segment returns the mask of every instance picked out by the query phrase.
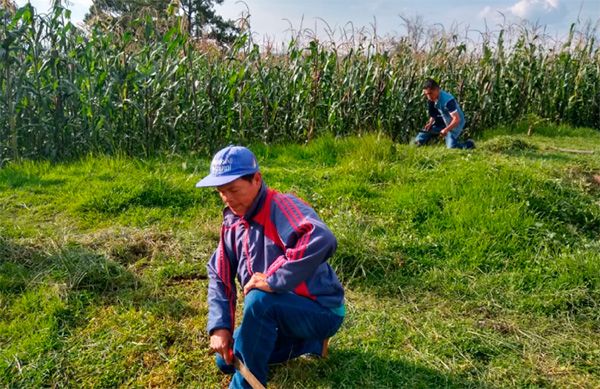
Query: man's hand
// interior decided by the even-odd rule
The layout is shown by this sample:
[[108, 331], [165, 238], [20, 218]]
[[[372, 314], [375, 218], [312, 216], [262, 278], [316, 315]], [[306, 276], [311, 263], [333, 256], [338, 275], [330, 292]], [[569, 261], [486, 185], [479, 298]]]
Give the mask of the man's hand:
[[232, 354], [230, 352], [232, 345], [232, 339], [231, 332], [226, 329], [216, 329], [212, 334], [210, 338], [210, 350], [214, 352], [218, 352], [223, 357], [227, 364], [231, 365], [233, 362]]
[[441, 138], [442, 137], [444, 137], [451, 131], [448, 128], [444, 128], [440, 133]]
[[273, 293], [273, 291], [270, 287], [266, 281], [267, 275], [258, 272], [253, 274], [253, 275], [246, 285], [244, 287], [244, 295], [246, 295], [253, 289], [259, 289], [266, 292]]
[[424, 127], [424, 131], [426, 132], [430, 131], [433, 125], [433, 124], [430, 120]]

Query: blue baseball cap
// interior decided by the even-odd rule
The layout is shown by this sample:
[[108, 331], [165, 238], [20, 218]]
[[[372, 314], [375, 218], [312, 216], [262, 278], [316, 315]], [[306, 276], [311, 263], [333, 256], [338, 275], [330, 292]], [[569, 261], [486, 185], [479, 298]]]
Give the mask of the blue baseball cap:
[[214, 187], [224, 185], [233, 181], [245, 175], [255, 173], [259, 171], [259, 167], [255, 156], [248, 148], [240, 146], [229, 146], [216, 153], [212, 160], [210, 167], [210, 174], [197, 183], [195, 187]]

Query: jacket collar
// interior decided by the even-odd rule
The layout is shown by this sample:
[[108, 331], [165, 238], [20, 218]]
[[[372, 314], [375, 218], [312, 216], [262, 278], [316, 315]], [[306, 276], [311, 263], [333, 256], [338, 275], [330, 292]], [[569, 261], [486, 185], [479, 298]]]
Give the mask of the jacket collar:
[[251, 206], [247, 212], [243, 217], [248, 221], [252, 220], [252, 219], [260, 210], [264, 204], [267, 192], [267, 185], [263, 182], [259, 191]]

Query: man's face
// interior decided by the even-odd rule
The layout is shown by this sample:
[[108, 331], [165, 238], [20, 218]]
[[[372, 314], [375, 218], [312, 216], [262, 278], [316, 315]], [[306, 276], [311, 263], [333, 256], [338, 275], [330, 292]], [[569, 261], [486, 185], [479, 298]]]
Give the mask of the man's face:
[[423, 94], [425, 95], [428, 100], [434, 102], [438, 100], [440, 92], [440, 89], [438, 88], [433, 88], [431, 89], [425, 89], [423, 90]]
[[230, 183], [220, 186], [216, 188], [223, 202], [238, 216], [244, 216], [250, 208], [260, 189], [262, 184], [261, 173], [256, 173], [251, 182], [240, 178]]

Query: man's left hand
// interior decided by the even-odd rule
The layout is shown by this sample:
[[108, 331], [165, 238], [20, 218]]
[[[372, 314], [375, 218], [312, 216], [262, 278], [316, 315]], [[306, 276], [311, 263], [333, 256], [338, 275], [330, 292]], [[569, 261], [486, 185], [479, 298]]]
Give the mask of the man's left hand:
[[246, 295], [253, 289], [258, 289], [269, 293], [273, 293], [273, 291], [266, 281], [267, 277], [265, 274], [257, 272], [253, 274], [251, 278], [248, 282], [244, 287], [244, 295]]
[[440, 136], [445, 137], [450, 131], [446, 128], [444, 129], [440, 132]]

